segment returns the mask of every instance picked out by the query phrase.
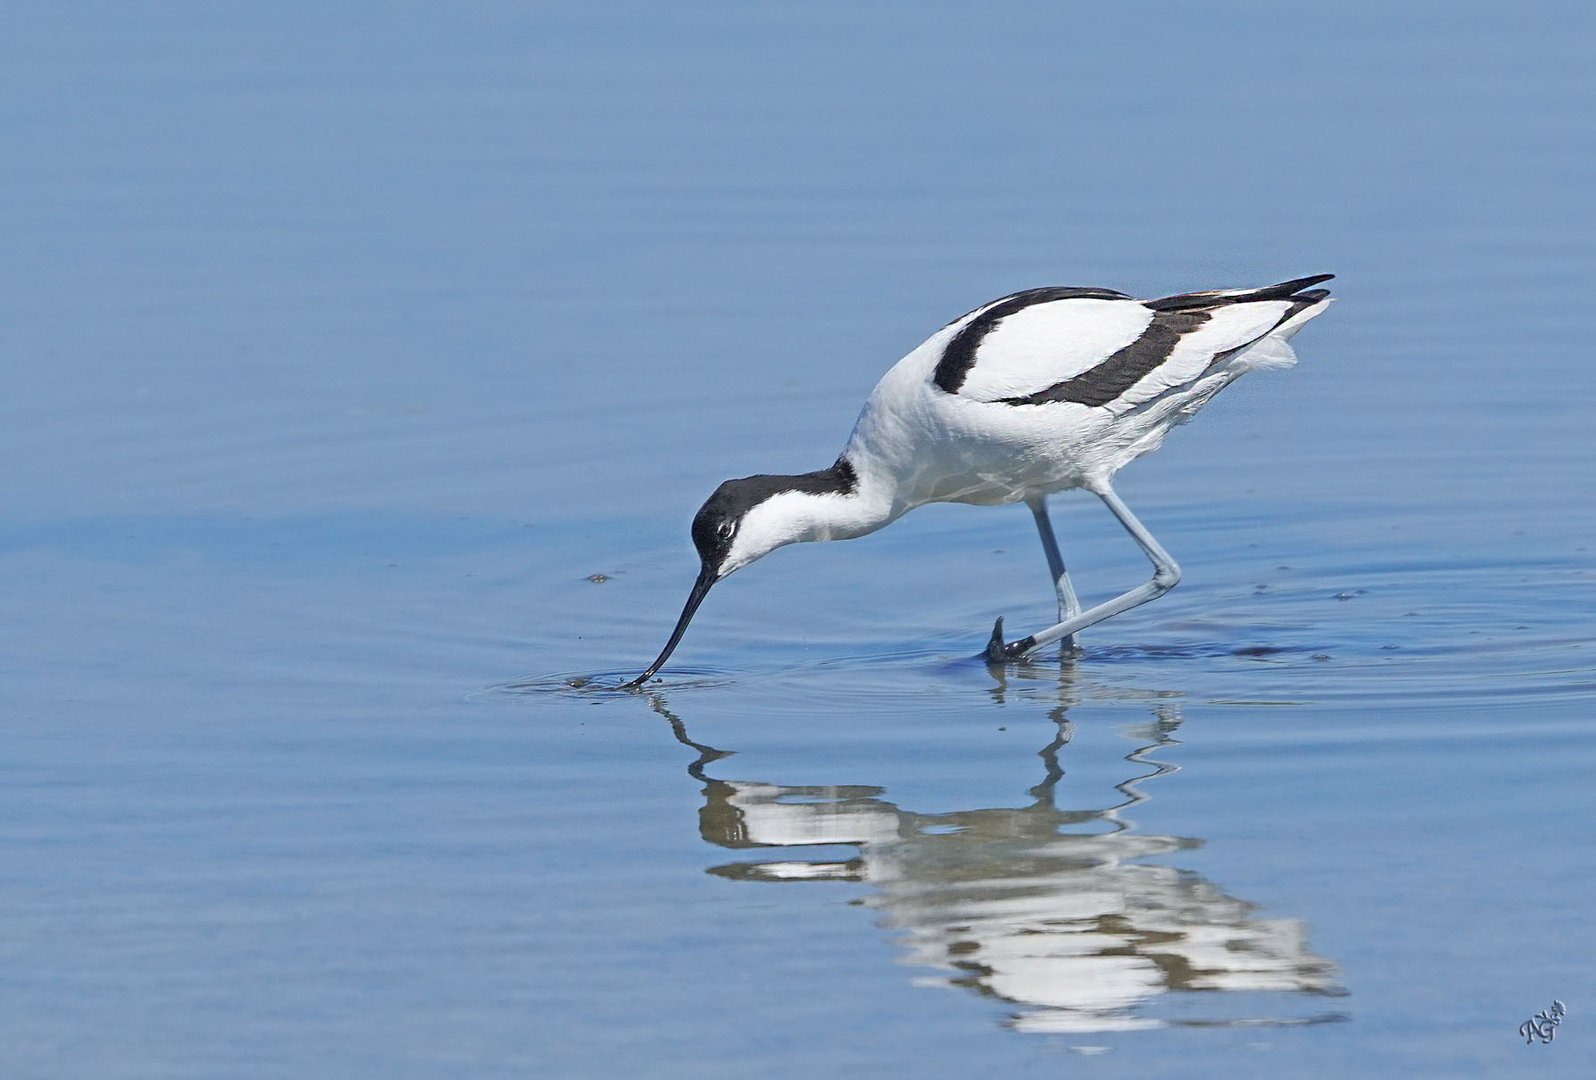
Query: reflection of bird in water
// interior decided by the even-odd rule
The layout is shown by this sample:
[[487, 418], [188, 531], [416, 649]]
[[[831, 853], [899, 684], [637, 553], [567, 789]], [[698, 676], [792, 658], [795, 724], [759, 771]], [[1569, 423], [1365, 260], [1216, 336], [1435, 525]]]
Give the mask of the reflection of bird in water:
[[1168, 1021], [1136, 1013], [1138, 1008], [1165, 993], [1203, 990], [1339, 994], [1332, 963], [1308, 951], [1304, 923], [1292, 918], [1256, 918], [1254, 905], [1227, 894], [1197, 873], [1139, 860], [1201, 846], [1199, 840], [1137, 833], [1119, 815], [1145, 798], [1138, 785], [1174, 769], [1146, 755], [1171, 744], [1179, 720], [1167, 706], [1157, 709], [1145, 744], [1125, 757], [1142, 771], [1116, 786], [1120, 800], [1104, 808], [1065, 811], [1055, 804], [1055, 791], [1064, 774], [1057, 757], [1074, 732], [1061, 707], [1054, 712], [1058, 736], [1040, 752], [1046, 772], [1025, 806], [926, 815], [902, 809], [868, 786], [799, 786], [715, 779], [705, 770], [725, 753], [690, 741], [682, 724], [655, 696], [654, 707], [670, 720], [678, 738], [701, 754], [688, 771], [705, 784], [700, 832], [708, 842], [735, 850], [850, 845], [858, 854], [845, 860], [790, 858], [732, 862], [709, 871], [732, 880], [767, 882], [842, 880], [869, 884], [885, 925], [903, 934], [911, 962], [952, 973], [941, 984], [963, 986], [1022, 1007], [1009, 1022], [1020, 1030], [1062, 1032], [1123, 1030], [1177, 1023], [1250, 1022], [1296, 1023], [1340, 1019], [1340, 1014], [1260, 1017], [1222, 1014]]

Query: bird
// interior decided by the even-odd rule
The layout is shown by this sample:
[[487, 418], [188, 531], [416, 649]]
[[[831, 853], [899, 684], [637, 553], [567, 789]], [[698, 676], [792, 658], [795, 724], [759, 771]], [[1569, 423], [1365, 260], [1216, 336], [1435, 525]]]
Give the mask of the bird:
[[[1264, 287], [1210, 290], [1142, 300], [1104, 287], [1037, 287], [992, 300], [949, 322], [887, 371], [869, 396], [840, 456], [827, 468], [794, 475], [755, 475], [724, 481], [698, 510], [690, 529], [701, 567], [677, 623], [656, 661], [622, 688], [639, 688], [665, 665], [713, 585], [776, 549], [792, 543], [856, 538], [877, 531], [918, 506], [939, 501], [989, 506], [1025, 502], [1034, 518], [1056, 594], [1059, 616], [1052, 626], [1006, 643], [1000, 616], [983, 653], [994, 664], [1019, 659], [1055, 642], [1074, 652], [1079, 631], [1163, 595], [1181, 579], [1179, 566], [1115, 492], [1111, 481], [1123, 466], [1160, 446], [1171, 428], [1188, 420], [1215, 394], [1249, 369], [1289, 367], [1297, 359], [1288, 339], [1331, 304], [1329, 289], [1314, 288], [1335, 275], [1317, 274]], [[1083, 611], [1063, 560], [1048, 512], [1048, 495], [1083, 488], [1098, 497], [1152, 563], [1149, 581]]]

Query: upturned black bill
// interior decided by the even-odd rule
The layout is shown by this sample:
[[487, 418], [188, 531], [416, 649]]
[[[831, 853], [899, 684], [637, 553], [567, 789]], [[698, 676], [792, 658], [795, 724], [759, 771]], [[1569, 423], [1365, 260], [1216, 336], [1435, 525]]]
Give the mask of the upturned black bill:
[[622, 685], [622, 689], [638, 688], [654, 675], [666, 662], [682, 638], [691, 619], [717, 578], [711, 567], [704, 566], [695, 582], [679, 619], [666, 645], [656, 660], [637, 678]]

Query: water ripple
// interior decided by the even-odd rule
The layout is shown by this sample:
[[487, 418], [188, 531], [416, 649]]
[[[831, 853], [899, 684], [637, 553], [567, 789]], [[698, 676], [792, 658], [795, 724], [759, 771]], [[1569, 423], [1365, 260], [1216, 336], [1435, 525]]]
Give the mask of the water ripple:
[[[552, 695], [587, 698], [604, 697], [631, 697], [643, 690], [625, 685], [636, 673], [629, 671], [566, 672], [540, 676], [530, 676], [489, 686], [482, 692], [490, 694], [533, 695]], [[683, 667], [667, 671], [649, 682], [645, 689], [674, 692], [722, 687], [734, 684], [737, 680], [729, 674], [708, 669]]]

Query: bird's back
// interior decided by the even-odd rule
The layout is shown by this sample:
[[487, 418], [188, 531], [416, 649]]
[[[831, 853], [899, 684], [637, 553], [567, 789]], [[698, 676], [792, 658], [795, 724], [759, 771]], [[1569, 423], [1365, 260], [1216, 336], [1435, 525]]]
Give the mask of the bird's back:
[[867, 403], [846, 453], [873, 456], [904, 485], [907, 501], [1006, 502], [1107, 477], [1134, 458], [1158, 446], [1171, 427], [1188, 419], [1219, 390], [1251, 368], [1288, 366], [1296, 360], [1288, 339], [1329, 305], [1329, 291], [1313, 287], [1331, 276], [1319, 275], [1261, 288], [1198, 292], [1143, 301], [1104, 289], [1049, 288], [1029, 290], [985, 304], [940, 330], [886, 374]]

